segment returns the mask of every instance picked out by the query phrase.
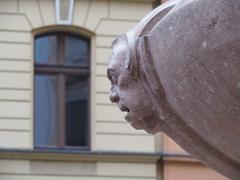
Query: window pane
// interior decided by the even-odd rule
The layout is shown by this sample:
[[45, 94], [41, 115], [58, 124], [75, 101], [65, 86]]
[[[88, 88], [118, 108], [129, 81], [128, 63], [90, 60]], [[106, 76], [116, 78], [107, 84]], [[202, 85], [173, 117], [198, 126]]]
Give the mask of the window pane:
[[56, 112], [57, 104], [56, 92], [57, 84], [57, 76], [37, 75], [35, 77], [35, 137], [35, 145], [39, 147], [50, 146], [56, 146], [57, 144], [57, 116]]
[[87, 125], [88, 119], [88, 105], [89, 89], [88, 82], [87, 78], [70, 76], [66, 76], [66, 145], [69, 146], [87, 146], [88, 144], [88, 123]]
[[56, 35], [46, 35], [48, 36], [39, 37], [35, 39], [35, 62], [40, 63], [47, 63], [51, 64], [56, 63], [56, 59], [57, 55], [56, 56], [57, 48], [57, 40]]
[[89, 63], [89, 41], [84, 39], [78, 38], [74, 36], [66, 36], [65, 43], [65, 63], [68, 64], [75, 64], [88, 65]]

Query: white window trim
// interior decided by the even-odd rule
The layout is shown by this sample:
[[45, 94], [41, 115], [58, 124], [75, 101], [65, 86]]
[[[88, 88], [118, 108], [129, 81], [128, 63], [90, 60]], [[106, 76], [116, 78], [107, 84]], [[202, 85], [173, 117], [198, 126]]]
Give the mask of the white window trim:
[[69, 8], [68, 20], [61, 20], [60, 17], [60, 1], [62, 0], [55, 0], [55, 11], [56, 23], [59, 24], [68, 25], [72, 24], [73, 10], [74, 0], [68, 0], [70, 1]]

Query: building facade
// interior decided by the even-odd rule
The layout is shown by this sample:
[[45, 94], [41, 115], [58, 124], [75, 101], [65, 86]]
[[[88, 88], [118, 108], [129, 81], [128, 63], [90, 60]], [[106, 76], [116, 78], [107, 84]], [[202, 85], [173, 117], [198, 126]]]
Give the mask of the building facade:
[[106, 76], [107, 61], [111, 51], [111, 43], [115, 38], [135, 25], [153, 8], [153, 2], [149, 0], [133, 0], [127, 1], [105, 0], [0, 0], [0, 7], [0, 156], [0, 180], [21, 179], [28, 180], [32, 179], [91, 180], [151, 180], [162, 179], [166, 180], [185, 179], [227, 179], [213, 171], [206, 168], [197, 161], [193, 159], [181, 149], [170, 139], [161, 133], [154, 136], [148, 134], [143, 131], [135, 130], [124, 120], [124, 113], [120, 112], [117, 107], [109, 101], [108, 94], [110, 83]]

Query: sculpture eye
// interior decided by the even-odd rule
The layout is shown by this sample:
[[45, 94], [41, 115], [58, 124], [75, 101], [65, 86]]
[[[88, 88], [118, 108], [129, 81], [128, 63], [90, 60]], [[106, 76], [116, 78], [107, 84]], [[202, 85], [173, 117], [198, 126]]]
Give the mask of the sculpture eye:
[[108, 79], [114, 84], [118, 84], [117, 83], [118, 80], [116, 71], [113, 69], [108, 69], [107, 72]]
[[118, 79], [116, 75], [113, 75], [112, 77], [112, 81], [115, 85], [116, 83], [117, 85]]

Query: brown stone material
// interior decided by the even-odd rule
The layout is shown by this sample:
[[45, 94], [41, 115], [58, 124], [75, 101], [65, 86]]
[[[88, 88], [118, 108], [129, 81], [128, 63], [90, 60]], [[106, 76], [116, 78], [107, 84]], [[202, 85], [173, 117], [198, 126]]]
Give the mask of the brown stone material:
[[126, 120], [130, 122], [132, 126], [138, 129], [144, 129], [150, 133], [163, 131], [177, 142], [180, 146], [207, 165], [213, 168], [231, 179], [240, 179], [240, 34], [240, 1], [232, 0], [175, 0], [164, 4], [151, 12], [134, 28], [121, 36], [113, 42], [113, 51], [109, 62], [107, 74], [112, 83], [110, 94], [111, 101], [117, 103], [120, 109], [127, 112]]

